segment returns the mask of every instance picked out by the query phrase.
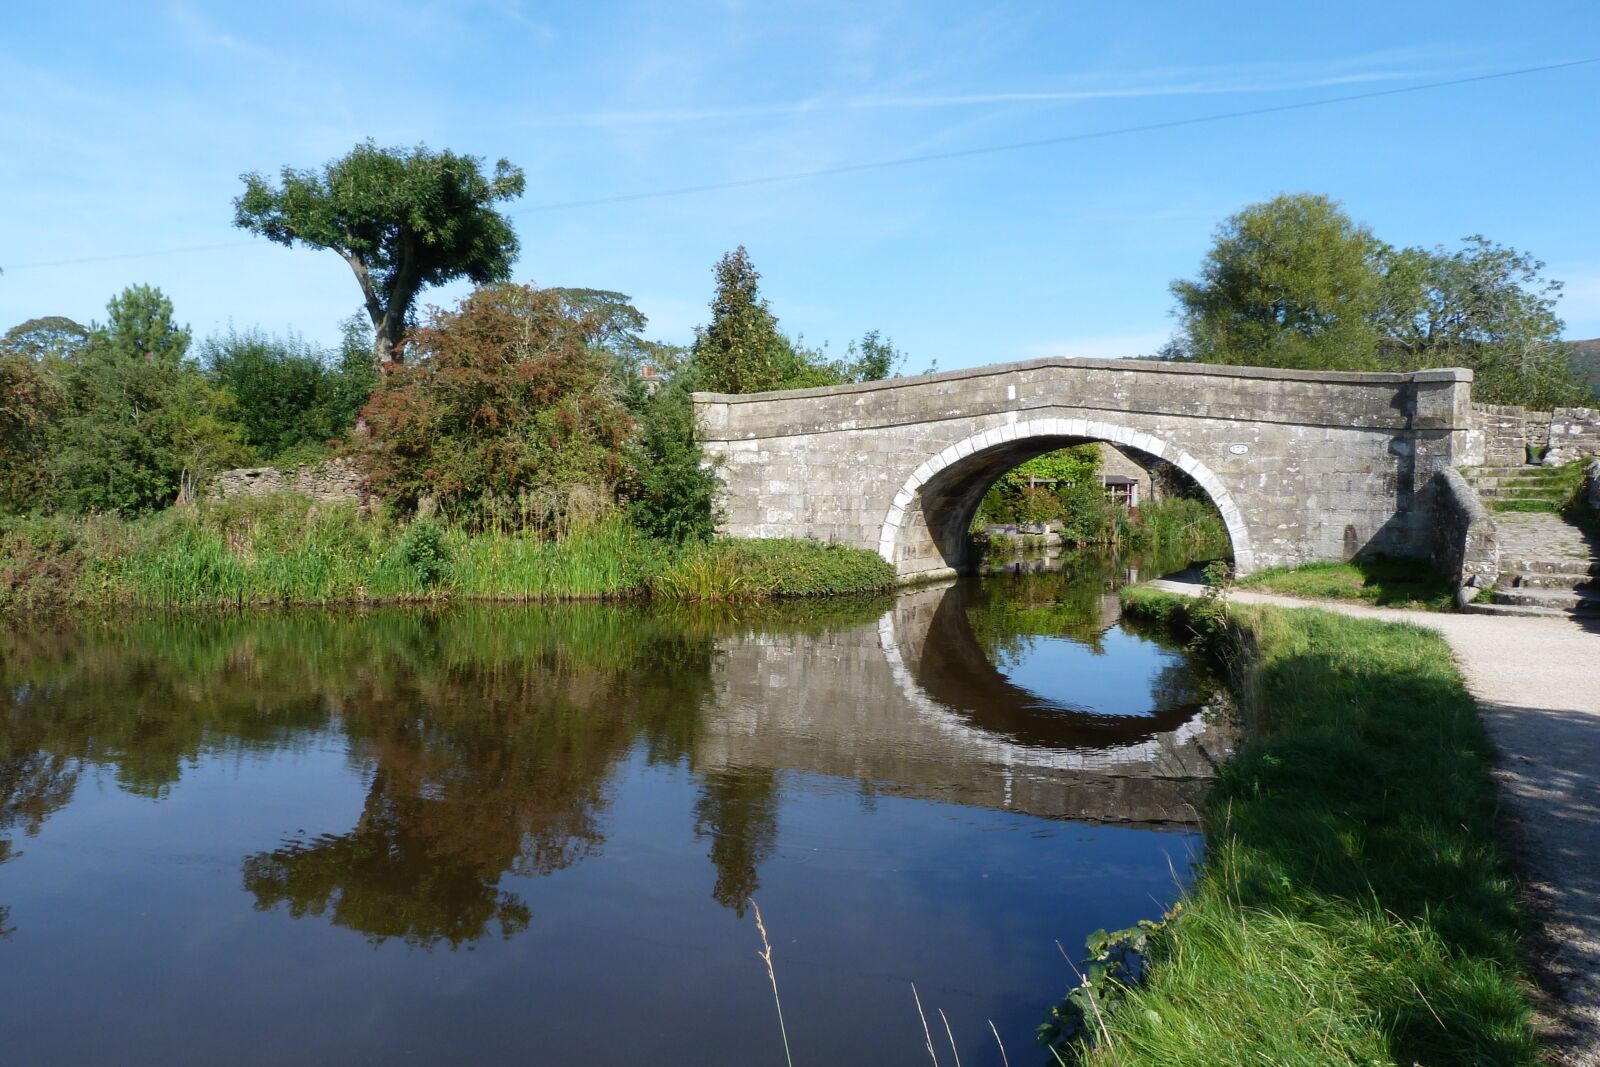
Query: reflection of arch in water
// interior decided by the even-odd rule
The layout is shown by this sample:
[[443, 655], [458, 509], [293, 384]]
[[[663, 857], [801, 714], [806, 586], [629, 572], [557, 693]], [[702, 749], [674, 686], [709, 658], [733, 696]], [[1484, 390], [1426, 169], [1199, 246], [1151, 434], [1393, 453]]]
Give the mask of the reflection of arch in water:
[[1170, 463], [1192, 478], [1214, 503], [1225, 523], [1239, 574], [1255, 570], [1254, 550], [1239, 505], [1215, 473], [1191, 454], [1160, 438], [1116, 424], [1084, 419], [1047, 418], [1019, 421], [980, 432], [942, 449], [919, 465], [900, 487], [880, 525], [878, 553], [907, 576], [926, 567], [904, 568], [905, 561], [935, 554], [946, 568], [970, 569], [968, 529], [982, 496], [1001, 475], [1030, 458], [1089, 440], [1105, 441]]
[[966, 716], [972, 724], [990, 733], [1036, 747], [1055, 748], [1120, 748], [1145, 742], [1178, 729], [1202, 710], [1199, 702], [1154, 709], [1151, 715], [1135, 717], [1102, 715], [1086, 709], [1059, 706], [1016, 684], [991, 661], [973, 630], [968, 610], [974, 606], [973, 584], [963, 582], [947, 589], [934, 610], [918, 663], [904, 665], [922, 692], [939, 704]]
[[[1226, 750], [1226, 741], [1199, 708], [1188, 706], [1150, 719], [1122, 720], [1082, 718], [1074, 724], [1082, 741], [1072, 745], [1062, 727], [1063, 713], [1053, 712], [1048, 723], [1043, 719], [1036, 698], [1001, 676], [974, 639], [954, 585], [903, 593], [878, 622], [879, 642], [898, 689], [928, 727], [958, 744], [972, 755], [1010, 766], [1055, 770], [1122, 770], [1136, 774], [1210, 777], [1214, 769], [1212, 754]], [[979, 684], [974, 687], [954, 684], [955, 671], [975, 669]], [[931, 690], [918, 680], [926, 675], [934, 682]], [[981, 667], [972, 662], [973, 655], [982, 660]]]

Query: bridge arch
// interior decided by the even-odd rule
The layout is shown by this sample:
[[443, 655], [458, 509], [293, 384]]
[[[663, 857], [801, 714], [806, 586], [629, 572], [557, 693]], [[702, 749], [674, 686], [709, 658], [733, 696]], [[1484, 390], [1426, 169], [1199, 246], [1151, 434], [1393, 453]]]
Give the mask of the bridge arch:
[[922, 554], [929, 540], [948, 568], [958, 570], [967, 564], [967, 529], [981, 498], [998, 477], [1033, 456], [1087, 440], [1105, 441], [1169, 462], [1189, 475], [1211, 499], [1222, 516], [1233, 548], [1236, 570], [1242, 574], [1255, 570], [1254, 551], [1243, 514], [1229, 490], [1211, 469], [1186, 451], [1161, 438], [1114, 423], [1074, 418], [1046, 418], [1016, 421], [976, 433], [940, 450], [913, 470], [894, 497], [881, 522], [877, 552], [899, 571], [905, 555]]

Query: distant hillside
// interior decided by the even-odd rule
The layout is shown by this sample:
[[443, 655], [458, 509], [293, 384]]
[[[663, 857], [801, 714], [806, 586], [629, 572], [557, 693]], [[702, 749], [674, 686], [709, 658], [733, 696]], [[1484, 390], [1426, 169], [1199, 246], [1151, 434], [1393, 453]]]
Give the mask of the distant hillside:
[[1600, 338], [1569, 342], [1572, 364], [1578, 374], [1588, 382], [1596, 398], [1600, 400]]

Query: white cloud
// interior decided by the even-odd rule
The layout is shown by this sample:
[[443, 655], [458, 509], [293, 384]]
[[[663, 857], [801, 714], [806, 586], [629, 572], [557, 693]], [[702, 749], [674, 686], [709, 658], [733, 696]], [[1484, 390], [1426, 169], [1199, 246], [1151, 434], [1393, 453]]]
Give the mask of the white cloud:
[[1386, 65], [1354, 70], [1339, 69], [1361, 60], [1344, 61], [1331, 67], [1278, 67], [1271, 69], [1236, 66], [1147, 72], [1130, 78], [1080, 78], [1068, 86], [922, 94], [834, 94], [761, 104], [660, 107], [582, 112], [537, 117], [526, 121], [529, 126], [607, 126], [684, 123], [754, 118], [795, 117], [854, 111], [939, 109], [1017, 104], [1055, 104], [1117, 99], [1211, 95], [1273, 94], [1474, 73], [1480, 68], [1392, 65], [1391, 57], [1368, 57], [1371, 64], [1381, 61]]

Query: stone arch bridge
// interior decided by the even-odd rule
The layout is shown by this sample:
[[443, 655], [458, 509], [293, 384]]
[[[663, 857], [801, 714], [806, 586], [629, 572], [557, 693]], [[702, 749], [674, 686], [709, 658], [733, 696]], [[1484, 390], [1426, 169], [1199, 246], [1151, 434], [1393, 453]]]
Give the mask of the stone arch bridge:
[[1432, 475], [1462, 462], [1472, 445], [1471, 371], [1451, 369], [1396, 373], [1307, 372], [1147, 361], [1054, 358], [845, 386], [741, 395], [695, 393], [696, 431], [709, 456], [719, 463], [724, 533], [739, 537], [807, 537], [876, 550], [908, 581], [959, 572], [971, 566], [967, 528], [984, 493], [1000, 475], [1033, 456], [1086, 440], [1110, 441], [1134, 457], [1163, 459], [1187, 473], [1214, 500], [1227, 525], [1239, 574], [1275, 565], [1344, 559], [1363, 552], [1426, 557], [1432, 529]]

